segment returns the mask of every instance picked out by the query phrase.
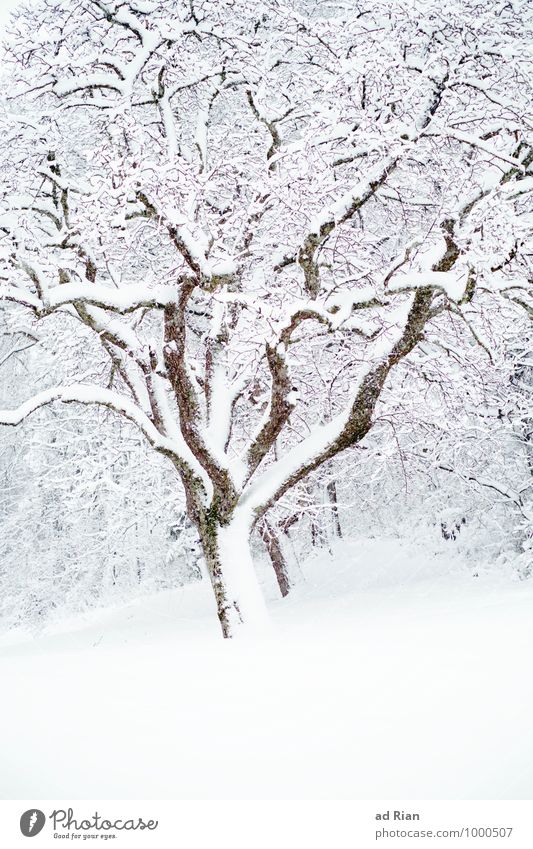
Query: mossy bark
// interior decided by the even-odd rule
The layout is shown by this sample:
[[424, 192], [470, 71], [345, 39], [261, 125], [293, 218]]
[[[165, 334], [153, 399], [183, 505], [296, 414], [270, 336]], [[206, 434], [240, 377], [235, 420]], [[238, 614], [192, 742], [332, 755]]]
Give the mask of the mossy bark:
[[233, 514], [222, 524], [217, 516], [208, 511], [199, 519], [198, 528], [207, 570], [216, 601], [217, 613], [224, 638], [232, 638], [241, 624], [254, 628], [262, 628], [268, 620], [265, 603], [255, 570], [250, 548], [251, 523], [243, 519], [239, 513]]
[[205, 522], [200, 529], [200, 538], [207, 571], [215, 597], [218, 618], [224, 638], [231, 638], [234, 634], [236, 626], [243, 623], [241, 612], [237, 601], [231, 598], [231, 594], [224, 571], [220, 554], [217, 525], [212, 522]]

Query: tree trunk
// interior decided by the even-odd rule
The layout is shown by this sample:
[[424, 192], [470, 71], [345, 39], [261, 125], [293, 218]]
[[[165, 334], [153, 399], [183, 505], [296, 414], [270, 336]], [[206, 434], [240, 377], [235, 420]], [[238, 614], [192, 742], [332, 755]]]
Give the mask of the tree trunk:
[[265, 520], [262, 524], [260, 529], [261, 537], [264, 543], [270, 558], [277, 580], [282, 597], [287, 597], [291, 586], [287, 563], [284, 555], [279, 537], [272, 526]]
[[342, 532], [339, 515], [337, 493], [335, 480], [331, 480], [327, 485], [327, 492], [330, 503], [332, 506], [333, 525], [335, 534], [338, 538], [342, 538]]
[[199, 528], [200, 538], [208, 572], [214, 593], [222, 632], [225, 638], [232, 638], [241, 624], [257, 629], [263, 628], [268, 623], [268, 615], [253, 563], [250, 548], [250, 535], [251, 523], [238, 516], [232, 518], [228, 524], [223, 525], [210, 521], [202, 521]]

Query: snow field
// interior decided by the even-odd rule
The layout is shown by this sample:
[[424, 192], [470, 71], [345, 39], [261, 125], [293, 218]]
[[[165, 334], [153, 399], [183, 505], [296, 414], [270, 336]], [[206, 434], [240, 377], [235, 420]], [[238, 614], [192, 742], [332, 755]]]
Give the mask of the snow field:
[[232, 642], [221, 640], [207, 587], [199, 585], [152, 597], [144, 603], [94, 614], [39, 638], [4, 636], [0, 664], [4, 695], [0, 715], [4, 730], [0, 790], [4, 798], [304, 799], [309, 798], [529, 799], [533, 790], [532, 681], [529, 671], [533, 629], [533, 586], [487, 570], [476, 579], [464, 563], [451, 561], [450, 556], [425, 554], [398, 540], [352, 540], [308, 563], [291, 599], [269, 602], [274, 626], [262, 636], [244, 634]]

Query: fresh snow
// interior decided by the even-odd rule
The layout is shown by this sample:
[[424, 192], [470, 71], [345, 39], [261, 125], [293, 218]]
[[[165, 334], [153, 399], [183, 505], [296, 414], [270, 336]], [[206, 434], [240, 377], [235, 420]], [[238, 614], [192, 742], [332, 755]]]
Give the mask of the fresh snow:
[[60, 630], [40, 637], [4, 636], [0, 653], [0, 671], [5, 695], [0, 712], [3, 734], [0, 788], [4, 798], [309, 798], [530, 799], [533, 788], [533, 740], [531, 734], [533, 679], [528, 673], [533, 635], [533, 585], [488, 567], [476, 573], [442, 546], [439, 552], [424, 553], [411, 544], [394, 539], [357, 539], [307, 563], [291, 596], [278, 601], [269, 571], [262, 576], [274, 626], [267, 634], [228, 641], [221, 640], [208, 587], [200, 583], [62, 625]]

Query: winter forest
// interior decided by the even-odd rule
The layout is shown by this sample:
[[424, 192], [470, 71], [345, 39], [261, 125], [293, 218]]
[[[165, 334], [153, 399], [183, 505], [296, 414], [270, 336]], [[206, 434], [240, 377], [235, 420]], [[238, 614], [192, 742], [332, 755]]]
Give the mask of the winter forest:
[[313, 629], [326, 639], [336, 617], [367, 616], [377, 587], [385, 587], [392, 611], [400, 588], [410, 602], [426, 587], [437, 607], [450, 592], [475, 600], [499, 588], [524, 611], [533, 578], [533, 285], [531, 263], [533, 140], [531, 124], [531, 6], [524, 0], [368, 0], [37, 0], [17, 7], [3, 35], [0, 171], [0, 628], [6, 640], [19, 633], [40, 639], [66, 622], [90, 621], [100, 611], [161, 609], [178, 629], [182, 617], [191, 633], [251, 641], [267, 630]]

